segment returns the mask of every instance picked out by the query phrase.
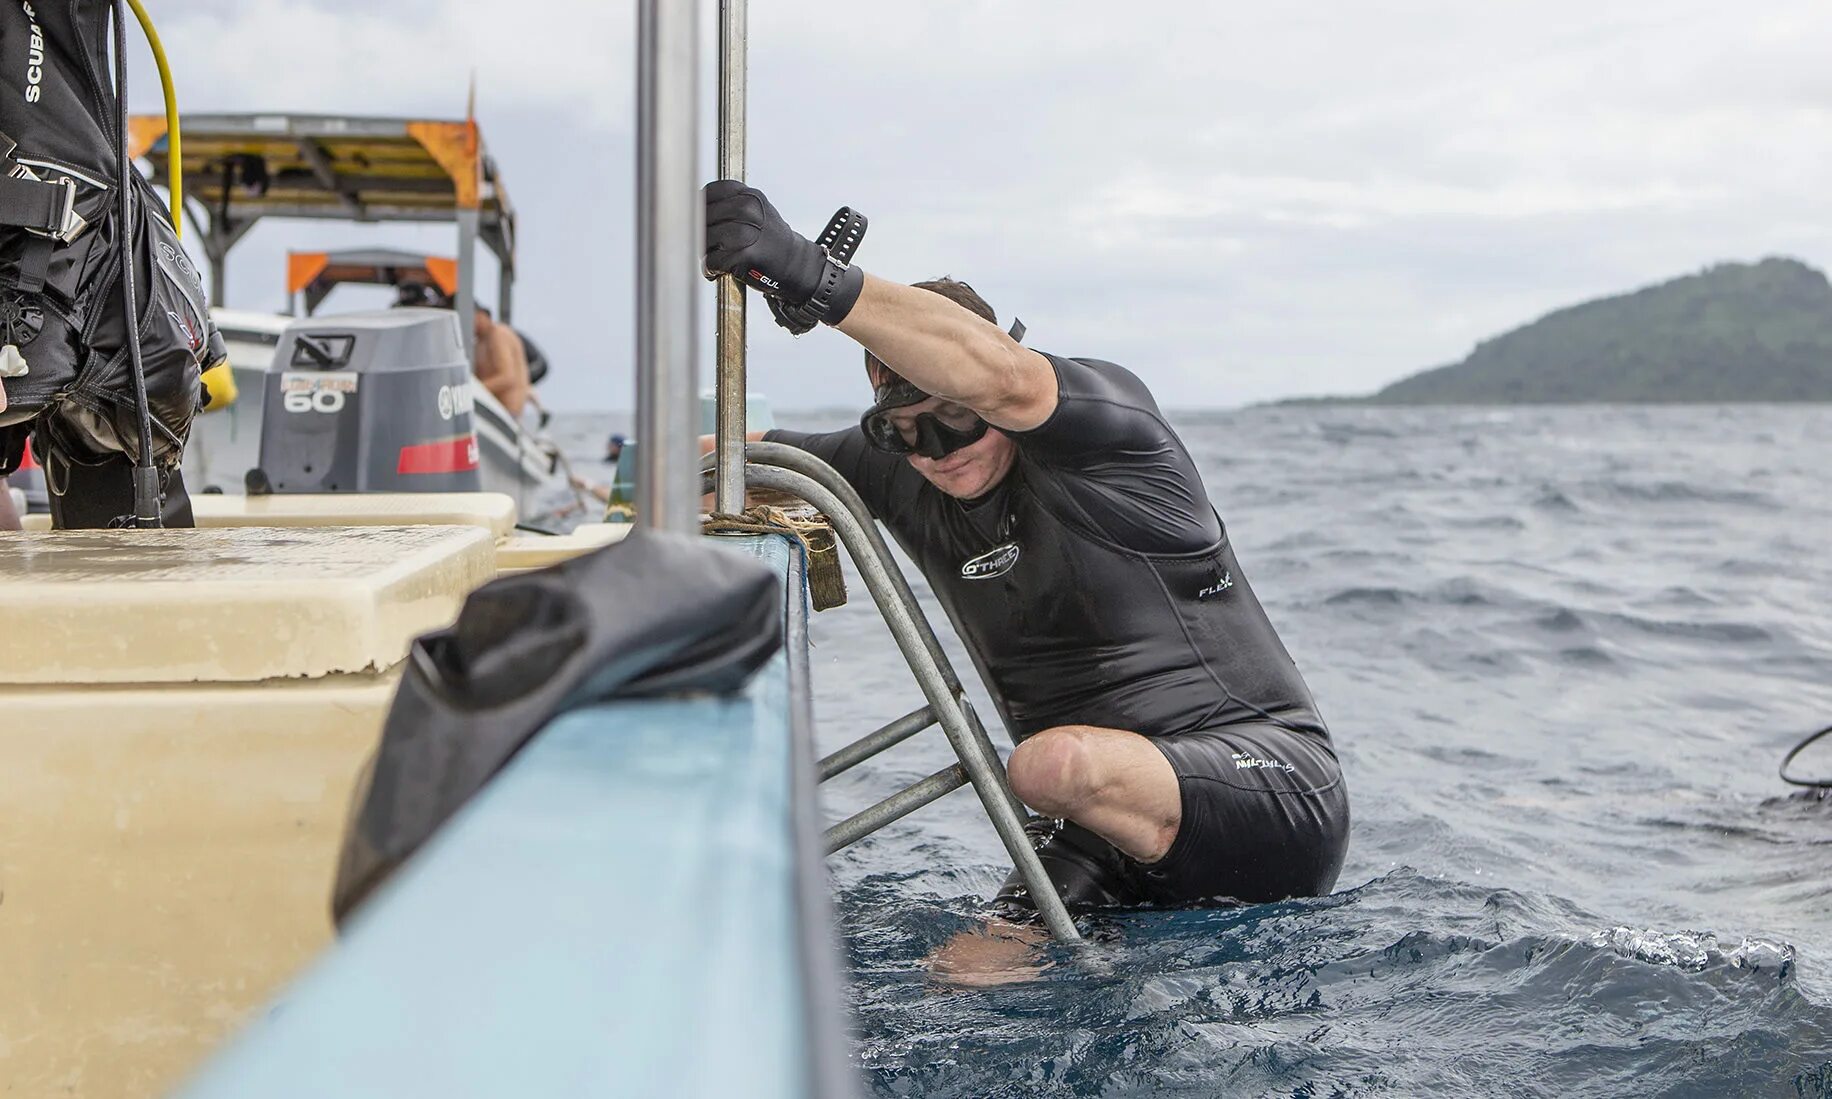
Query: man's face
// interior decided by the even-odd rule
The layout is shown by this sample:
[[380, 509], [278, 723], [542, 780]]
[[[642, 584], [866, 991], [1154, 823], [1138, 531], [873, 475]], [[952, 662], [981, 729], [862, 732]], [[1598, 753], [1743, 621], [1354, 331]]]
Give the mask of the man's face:
[[[976, 441], [937, 459], [913, 453], [906, 456], [911, 466], [938, 489], [956, 498], [969, 499], [983, 495], [995, 487], [1010, 471], [1016, 459], [1016, 447], [1010, 438], [996, 428], [990, 428]], [[957, 430], [970, 430], [978, 419], [977, 414], [964, 406], [934, 396], [919, 403], [892, 410], [885, 416], [906, 440], [913, 443], [917, 439], [916, 418], [925, 413], [933, 414], [946, 425]]]

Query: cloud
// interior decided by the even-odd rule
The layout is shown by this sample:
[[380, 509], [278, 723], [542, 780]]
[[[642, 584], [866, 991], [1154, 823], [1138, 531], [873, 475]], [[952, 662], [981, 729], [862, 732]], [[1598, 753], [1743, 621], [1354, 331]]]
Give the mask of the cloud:
[[571, 123], [627, 129], [634, 83], [628, 75], [635, 22], [630, 5], [579, 0], [547, 0], [515, 6], [472, 0], [406, 0], [387, 4], [282, 0], [167, 4], [158, 16], [185, 102], [206, 110], [462, 116], [470, 79], [475, 73], [480, 97], [496, 108], [550, 110]]
[[[1581, 298], [1623, 290], [1725, 260], [1781, 253], [1832, 262], [1832, 65], [1832, 7], [1819, 0], [1735, 6], [1701, 0], [1512, 0], [1272, 5], [1107, 5], [1084, 0], [875, 4], [776, 1], [751, 5], [751, 175], [807, 233], [845, 202], [873, 217], [861, 263], [906, 282], [947, 271], [974, 282], [1004, 315], [1023, 315], [1039, 347], [1117, 359], [1141, 372], [1169, 405], [1235, 404], [1293, 393], [1359, 391], [1461, 356], [1480, 339]], [[633, 5], [579, 0], [371, 3], [218, 0], [168, 6], [160, 15], [188, 108], [456, 115], [475, 70], [480, 119], [524, 216], [517, 315], [556, 360], [552, 404], [626, 407], [630, 403]], [[792, 341], [753, 310], [753, 387], [792, 405], [858, 401], [858, 351], [832, 332]], [[323, 226], [262, 227], [236, 255], [231, 298], [258, 305], [277, 298], [280, 250], [326, 242]], [[363, 226], [335, 239], [401, 239]], [[444, 230], [399, 230], [435, 249]]]

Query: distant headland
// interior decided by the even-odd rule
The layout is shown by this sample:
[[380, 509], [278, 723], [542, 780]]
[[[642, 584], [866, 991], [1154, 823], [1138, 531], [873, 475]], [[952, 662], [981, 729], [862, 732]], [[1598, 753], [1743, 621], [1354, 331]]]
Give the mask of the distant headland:
[[1643, 402], [1832, 401], [1832, 287], [1822, 272], [1794, 259], [1769, 258], [1753, 264], [1723, 263], [1658, 285], [1561, 309], [1529, 324], [1484, 341], [1460, 362], [1420, 372], [1367, 396], [1300, 400], [1390, 405]]

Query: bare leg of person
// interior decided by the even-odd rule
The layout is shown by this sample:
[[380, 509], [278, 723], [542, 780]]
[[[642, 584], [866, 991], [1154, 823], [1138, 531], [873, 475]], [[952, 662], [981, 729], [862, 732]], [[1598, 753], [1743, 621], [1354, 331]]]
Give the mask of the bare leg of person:
[[[1121, 730], [1089, 726], [1063, 726], [1042, 731], [1017, 746], [1007, 767], [1014, 791], [1027, 805], [1046, 817], [1072, 820], [1100, 836], [1126, 854], [1147, 864], [1162, 858], [1169, 849], [1181, 824], [1181, 794], [1175, 773], [1161, 752], [1140, 735]], [[994, 918], [982, 929], [960, 933], [929, 957], [930, 972], [947, 983], [976, 987], [1013, 983], [1036, 978], [1048, 935], [1041, 927]]]
[[959, 933], [929, 956], [928, 965], [933, 975], [946, 983], [970, 987], [986, 987], [1025, 982], [1036, 978], [1041, 971], [1042, 948], [1049, 942], [1049, 934], [1042, 926], [1018, 923], [996, 917], [988, 920], [984, 927]]
[[1073, 821], [1102, 837], [1129, 856], [1143, 863], [1155, 862], [1167, 853], [1181, 825], [1181, 796], [1178, 780], [1166, 757], [1144, 737], [1129, 731], [1090, 726], [1061, 726], [1044, 730], [1020, 743], [1009, 760], [1008, 772], [1015, 794], [1042, 816]]

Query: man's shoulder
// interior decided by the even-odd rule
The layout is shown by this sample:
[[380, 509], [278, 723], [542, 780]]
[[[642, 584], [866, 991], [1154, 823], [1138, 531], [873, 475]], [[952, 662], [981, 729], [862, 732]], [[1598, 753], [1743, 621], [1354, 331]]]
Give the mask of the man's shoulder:
[[1088, 357], [1066, 357], [1041, 353], [1053, 364], [1058, 380], [1056, 407], [1045, 421], [1029, 431], [1011, 433], [1020, 444], [1044, 452], [1090, 448], [1104, 450], [1126, 441], [1165, 437], [1171, 434], [1154, 397], [1146, 383], [1129, 369], [1107, 360]]
[[1157, 408], [1156, 401], [1148, 384], [1134, 371], [1113, 361], [1090, 357], [1077, 357], [1069, 360], [1081, 368], [1079, 380], [1086, 384], [1091, 396], [1111, 398], [1126, 398], [1148, 406], [1155, 412]]
[[1087, 528], [1106, 540], [1133, 550], [1156, 553], [1188, 552], [1211, 545], [1220, 531], [1192, 456], [1162, 414], [1147, 385], [1130, 370], [1104, 359], [1051, 357], [1061, 379], [1058, 404], [1053, 416], [1037, 429], [1017, 438], [1039, 489], [1070, 525]]
[[1082, 356], [1068, 357], [1041, 352], [1055, 369], [1057, 377], [1057, 411], [1052, 418], [1060, 414], [1065, 406], [1086, 405], [1106, 406], [1115, 410], [1141, 413], [1153, 419], [1161, 420], [1162, 414], [1149, 385], [1131, 369], [1109, 360]]

